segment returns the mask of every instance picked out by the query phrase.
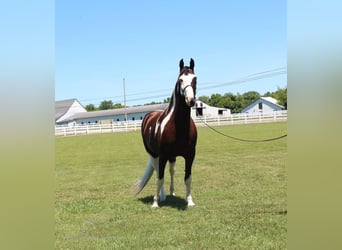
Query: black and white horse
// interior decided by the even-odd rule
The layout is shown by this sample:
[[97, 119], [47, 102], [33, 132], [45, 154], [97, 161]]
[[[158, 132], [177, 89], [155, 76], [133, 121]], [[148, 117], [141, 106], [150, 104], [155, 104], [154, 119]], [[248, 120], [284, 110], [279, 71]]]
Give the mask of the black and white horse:
[[164, 179], [164, 172], [167, 161], [169, 161], [171, 179], [170, 190], [170, 194], [174, 196], [174, 168], [177, 155], [185, 158], [185, 175], [184, 179], [186, 187], [186, 198], [187, 206], [195, 206], [191, 194], [191, 170], [195, 154], [197, 138], [197, 129], [191, 117], [191, 107], [195, 105], [196, 83], [196, 76], [194, 72], [194, 61], [191, 57], [190, 66], [185, 66], [182, 58], [179, 63], [180, 71], [171, 99], [169, 106], [163, 111], [156, 111], [148, 113], [144, 118], [141, 129], [144, 146], [150, 157], [144, 175], [136, 186], [135, 193], [138, 194], [145, 186], [155, 170], [157, 179], [156, 184], [156, 191], [152, 207], [158, 207], [158, 201], [164, 201], [166, 198], [163, 187]]

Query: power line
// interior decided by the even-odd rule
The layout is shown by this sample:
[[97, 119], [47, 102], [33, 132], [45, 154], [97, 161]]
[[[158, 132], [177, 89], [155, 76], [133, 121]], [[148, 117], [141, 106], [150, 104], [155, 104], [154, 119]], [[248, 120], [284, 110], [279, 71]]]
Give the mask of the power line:
[[[258, 80], [269, 78], [279, 75], [287, 74], [287, 68], [285, 67], [278, 68], [259, 72], [248, 75], [239, 79], [227, 82], [206, 82], [198, 83], [199, 86], [198, 91], [208, 90], [221, 87], [239, 84], [245, 83]], [[157, 90], [145, 91], [143, 92], [126, 94], [126, 98], [127, 96], [126, 102], [130, 103], [131, 102], [146, 100], [157, 98], [162, 98], [164, 99], [171, 96], [170, 89], [161, 89]], [[122, 103], [124, 100], [124, 95], [119, 95], [115, 96], [98, 98], [84, 99], [78, 101], [82, 102], [86, 102], [98, 100], [116, 100], [115, 103]], [[146, 96], [134, 98], [129, 98], [131, 97], [145, 95], [150, 94], [149, 96]], [[157, 95], [150, 95], [152, 94], [156, 94], [161, 93]]]

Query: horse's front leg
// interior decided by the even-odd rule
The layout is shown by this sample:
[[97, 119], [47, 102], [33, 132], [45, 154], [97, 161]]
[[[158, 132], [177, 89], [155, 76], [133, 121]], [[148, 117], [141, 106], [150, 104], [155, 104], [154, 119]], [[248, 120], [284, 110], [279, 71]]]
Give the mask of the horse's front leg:
[[166, 198], [164, 191], [164, 186], [163, 188], [164, 180], [164, 174], [165, 166], [167, 161], [161, 157], [159, 159], [158, 166], [154, 169], [156, 169], [156, 193], [154, 197], [154, 202], [153, 200], [152, 208], [156, 208], [160, 206], [158, 206], [158, 201], [164, 201]]
[[195, 204], [192, 199], [191, 192], [191, 184], [192, 180], [191, 173], [192, 164], [194, 159], [194, 155], [185, 159], [185, 175], [184, 180], [186, 187], [186, 198], [187, 206], [190, 207], [195, 205]]
[[170, 194], [171, 196], [175, 196], [174, 187], [174, 179], [175, 167], [175, 163], [176, 159], [174, 158], [169, 161], [169, 170], [171, 179], [170, 188]]

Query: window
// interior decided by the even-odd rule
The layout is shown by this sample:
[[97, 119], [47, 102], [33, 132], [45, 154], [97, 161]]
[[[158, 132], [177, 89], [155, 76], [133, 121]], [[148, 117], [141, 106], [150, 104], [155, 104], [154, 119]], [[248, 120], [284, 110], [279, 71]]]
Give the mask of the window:
[[262, 110], [263, 108], [263, 103], [261, 101], [259, 104], [259, 110]]
[[218, 115], [223, 115], [223, 110], [219, 109], [218, 111]]
[[196, 116], [203, 116], [203, 108], [196, 108]]

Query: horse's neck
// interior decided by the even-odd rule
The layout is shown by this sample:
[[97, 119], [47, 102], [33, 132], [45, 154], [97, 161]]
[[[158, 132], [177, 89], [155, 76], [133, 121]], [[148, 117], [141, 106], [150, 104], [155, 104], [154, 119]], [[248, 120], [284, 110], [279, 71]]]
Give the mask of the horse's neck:
[[184, 129], [188, 130], [190, 122], [190, 107], [187, 106], [184, 101], [182, 97], [178, 95], [174, 95], [175, 99], [175, 105], [176, 103], [174, 110], [174, 118], [176, 126], [179, 129]]

